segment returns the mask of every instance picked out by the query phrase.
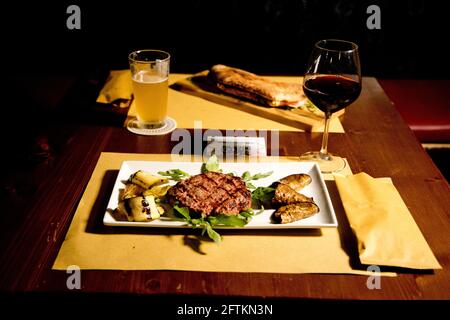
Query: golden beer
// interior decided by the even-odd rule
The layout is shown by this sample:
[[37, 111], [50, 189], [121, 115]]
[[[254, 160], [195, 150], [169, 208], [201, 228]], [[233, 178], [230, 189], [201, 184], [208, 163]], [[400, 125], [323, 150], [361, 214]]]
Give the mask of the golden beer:
[[[160, 131], [156, 130], [167, 126], [168, 81], [170, 65], [170, 53], [158, 50], [146, 49], [132, 52], [129, 56], [129, 61], [132, 78], [132, 84], [135, 102], [137, 119], [134, 119], [128, 122], [127, 126], [132, 132], [140, 134], [154, 134]], [[175, 123], [172, 118], [170, 123]]]
[[138, 120], [143, 123], [151, 125], [153, 124], [157, 125], [162, 123], [166, 117], [167, 113], [168, 82], [168, 78], [156, 74], [150, 71], [140, 71], [134, 75], [132, 79], [134, 96]]

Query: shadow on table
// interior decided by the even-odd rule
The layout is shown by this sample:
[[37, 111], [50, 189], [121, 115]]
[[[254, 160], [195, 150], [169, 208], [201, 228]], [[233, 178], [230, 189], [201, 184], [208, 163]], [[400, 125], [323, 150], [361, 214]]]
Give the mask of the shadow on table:
[[338, 231], [342, 249], [346, 252], [349, 258], [350, 264], [353, 269], [358, 269], [362, 270], [367, 268], [359, 262], [357, 239], [356, 237], [351, 229], [350, 225], [345, 213], [336, 185], [335, 181], [326, 181], [326, 185], [335, 211], [338, 222]]

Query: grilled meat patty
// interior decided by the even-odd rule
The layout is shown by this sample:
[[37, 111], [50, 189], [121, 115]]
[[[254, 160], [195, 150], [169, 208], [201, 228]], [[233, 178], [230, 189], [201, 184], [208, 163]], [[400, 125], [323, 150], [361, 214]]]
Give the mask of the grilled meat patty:
[[234, 215], [238, 214], [242, 211], [251, 207], [251, 194], [244, 182], [241, 178], [232, 176], [227, 174], [212, 172], [196, 175], [179, 182], [168, 191], [167, 198], [172, 205], [178, 202], [180, 207], [187, 207], [191, 210], [200, 213], [205, 216], [217, 214], [225, 214]]

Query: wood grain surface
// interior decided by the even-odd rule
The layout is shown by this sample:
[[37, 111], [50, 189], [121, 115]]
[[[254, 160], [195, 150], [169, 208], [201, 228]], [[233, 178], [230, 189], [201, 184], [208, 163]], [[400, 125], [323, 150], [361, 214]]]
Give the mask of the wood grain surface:
[[[392, 269], [400, 274], [394, 278], [382, 278], [382, 290], [369, 290], [366, 286], [367, 277], [351, 275], [230, 273], [216, 273], [173, 271], [82, 271], [82, 294], [104, 292], [158, 295], [165, 294], [212, 296], [280, 297], [334, 299], [450, 299], [450, 240], [450, 193], [449, 186], [403, 121], [374, 78], [364, 78], [362, 94], [356, 103], [347, 108], [342, 120], [346, 134], [330, 134], [329, 150], [346, 157], [354, 173], [363, 171], [375, 177], [391, 177], [419, 227], [444, 269], [433, 272], [419, 272], [415, 270]], [[169, 153], [176, 142], [170, 141], [170, 135], [149, 137], [135, 135], [118, 126], [81, 121], [71, 126], [69, 138], [50, 171], [45, 175], [33, 196], [24, 206], [23, 213], [11, 219], [14, 223], [1, 225], [2, 232], [8, 235], [3, 238], [0, 266], [0, 290], [8, 292], [69, 292], [66, 286], [67, 272], [51, 270], [51, 266], [63, 241], [75, 210], [101, 152]], [[321, 133], [280, 132], [280, 155], [296, 156], [306, 151], [320, 148]], [[9, 212], [13, 217], [16, 212]]]

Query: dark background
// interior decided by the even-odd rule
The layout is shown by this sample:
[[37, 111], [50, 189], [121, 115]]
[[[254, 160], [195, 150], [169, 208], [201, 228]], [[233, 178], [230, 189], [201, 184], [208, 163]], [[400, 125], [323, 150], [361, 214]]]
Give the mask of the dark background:
[[[44, 1], [17, 1], [2, 5], [2, 41], [9, 45], [3, 46], [4, 66], [9, 71], [21, 72], [25, 74], [42, 73], [80, 73], [113, 68], [127, 68], [127, 54], [134, 49], [151, 48], [165, 49], [172, 54], [172, 71], [182, 73], [196, 72], [217, 63], [227, 64], [263, 74], [283, 74], [298, 75], [303, 73], [307, 59], [314, 42], [324, 38], [338, 38], [350, 40], [359, 44], [364, 75], [388, 78], [448, 78], [449, 62], [447, 45], [449, 36], [449, 11], [444, 1], [430, 0], [368, 1], [344, 0], [336, 1], [302, 0], [271, 0], [249, 1], [228, 0], [142, 1], [81, 1], [77, 0], [52, 2]], [[81, 7], [81, 30], [67, 30], [66, 25], [66, 9], [72, 3]], [[381, 7], [381, 30], [367, 30], [366, 23], [368, 16], [366, 10], [372, 3]]]
[[[450, 11], [445, 1], [431, 0], [370, 0], [345, 0], [335, 1], [313, 0], [263, 0], [255, 1], [233, 0], [135, 1], [25, 0], [5, 0], [0, 5], [0, 45], [2, 79], [1, 108], [2, 170], [0, 177], [0, 225], [8, 226], [7, 231], [0, 234], [0, 251], [9, 244], [33, 200], [38, 199], [47, 178], [55, 169], [64, 152], [71, 149], [80, 127], [91, 126], [99, 129], [104, 123], [123, 126], [123, 118], [118, 120], [110, 107], [100, 109], [94, 102], [110, 69], [128, 69], [127, 55], [133, 50], [146, 48], [163, 49], [172, 53], [171, 71], [178, 73], [194, 73], [220, 63], [242, 68], [260, 74], [282, 74], [299, 76], [304, 72], [309, 54], [315, 42], [325, 38], [338, 38], [353, 41], [359, 45], [363, 75], [387, 78], [449, 79], [450, 52], [448, 48], [450, 23]], [[81, 6], [81, 30], [68, 30], [66, 26], [67, 8], [71, 3]], [[381, 30], [367, 30], [367, 6], [377, 4], [381, 9]]]
[[[112, 108], [99, 108], [94, 102], [110, 69], [128, 69], [127, 55], [135, 49], [158, 48], [172, 53], [171, 72], [192, 73], [206, 69], [219, 62], [262, 74], [282, 74], [299, 76], [304, 72], [309, 54], [316, 41], [325, 38], [340, 38], [357, 42], [360, 47], [363, 75], [381, 78], [421, 78], [448, 79], [450, 54], [448, 48], [450, 12], [443, 1], [431, 0], [368, 1], [346, 0], [335, 1], [303, 0], [275, 0], [241, 1], [236, 0], [96, 1], [64, 0], [52, 2], [48, 0], [32, 1], [6, 1], [0, 5], [1, 55], [1, 67], [3, 83], [0, 134], [7, 157], [3, 159], [11, 170], [0, 179], [0, 196], [15, 197], [18, 204], [23, 204], [20, 194], [32, 194], [64, 148], [70, 148], [71, 137], [80, 125], [122, 125], [124, 120], [111, 113]], [[81, 9], [81, 30], [67, 30], [67, 6], [77, 4]], [[381, 9], [381, 30], [367, 30], [367, 6], [377, 4]], [[44, 167], [39, 175], [33, 173], [38, 166]]]

